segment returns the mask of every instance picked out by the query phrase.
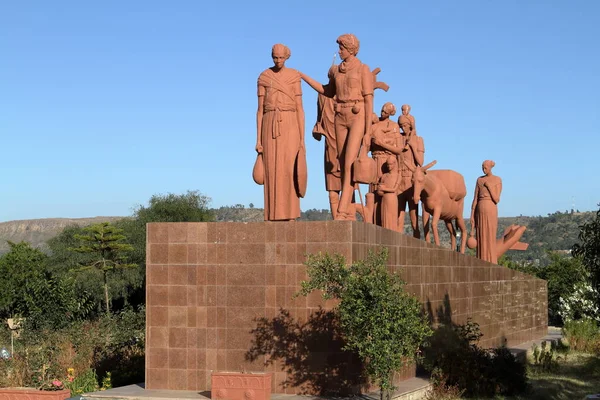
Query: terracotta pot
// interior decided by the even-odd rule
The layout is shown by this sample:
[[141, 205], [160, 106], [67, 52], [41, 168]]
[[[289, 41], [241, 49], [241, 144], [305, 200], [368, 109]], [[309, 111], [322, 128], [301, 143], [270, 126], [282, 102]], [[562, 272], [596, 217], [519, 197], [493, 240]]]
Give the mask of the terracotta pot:
[[71, 397], [70, 390], [46, 391], [39, 390], [31, 388], [0, 388], [0, 400], [64, 400]]
[[271, 396], [271, 385], [272, 373], [252, 373], [230, 372], [213, 372], [211, 378], [211, 399], [244, 400], [270, 400]]

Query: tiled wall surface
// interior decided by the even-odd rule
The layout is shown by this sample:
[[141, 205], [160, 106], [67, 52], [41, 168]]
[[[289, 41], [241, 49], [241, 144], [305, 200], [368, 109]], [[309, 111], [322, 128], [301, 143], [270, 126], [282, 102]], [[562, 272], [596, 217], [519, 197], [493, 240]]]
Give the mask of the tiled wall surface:
[[463, 323], [470, 317], [479, 324], [484, 335], [480, 344], [485, 347], [499, 344], [505, 339], [512, 345], [545, 336], [547, 329], [547, 289], [545, 281], [499, 266], [494, 265], [370, 224], [346, 221], [309, 222], [205, 223], [150, 223], [147, 230], [147, 314], [146, 389], [210, 390], [210, 375], [212, 371], [273, 371], [273, 392], [296, 393], [301, 388], [281, 386], [289, 377], [280, 361], [264, 368], [262, 356], [253, 362], [247, 361], [246, 354], [254, 337], [250, 331], [256, 327], [256, 317], [275, 318], [281, 307], [289, 310], [291, 317], [303, 324], [319, 306], [331, 307], [332, 303], [325, 304], [317, 292], [305, 297], [291, 298], [305, 277], [304, 254], [324, 251], [343, 254], [349, 262], [364, 258], [368, 250], [382, 245], [389, 248], [389, 268], [399, 271], [407, 283], [407, 290], [419, 297], [425, 308], [435, 315], [439, 312], [449, 315], [455, 323]]

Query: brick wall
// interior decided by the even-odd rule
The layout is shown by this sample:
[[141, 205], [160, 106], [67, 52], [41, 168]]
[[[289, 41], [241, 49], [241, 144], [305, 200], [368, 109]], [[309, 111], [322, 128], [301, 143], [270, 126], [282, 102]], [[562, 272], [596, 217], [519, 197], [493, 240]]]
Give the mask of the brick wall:
[[[343, 254], [349, 262], [364, 258], [368, 250], [382, 245], [389, 248], [389, 269], [400, 272], [407, 283], [407, 289], [418, 297], [433, 316], [448, 314], [455, 323], [464, 323], [469, 316], [479, 323], [483, 334], [481, 346], [498, 345], [505, 339], [512, 345], [545, 336], [547, 329], [547, 290], [545, 281], [442, 248], [374, 225], [347, 221], [324, 221], [320, 222], [196, 223], [150, 223], [147, 230], [147, 312], [146, 389], [210, 390], [211, 371], [273, 371], [273, 392], [278, 393], [310, 392], [330, 383], [325, 381], [333, 360], [327, 347], [307, 352], [309, 359], [298, 353], [298, 344], [292, 348], [287, 366], [281, 357], [265, 367], [266, 356], [259, 354], [250, 362], [246, 357], [256, 336], [257, 318], [272, 320], [280, 315], [280, 307], [290, 312], [286, 321], [294, 321], [296, 329], [306, 333], [315, 320], [310, 318], [321, 307], [332, 308], [333, 302], [323, 302], [319, 294], [291, 299], [305, 276], [305, 254], [324, 251]], [[330, 335], [328, 347], [337, 344], [335, 335]], [[404, 379], [414, 373], [413, 367], [403, 372]], [[293, 337], [305, 347], [308, 339]], [[324, 375], [314, 379], [314, 373]]]

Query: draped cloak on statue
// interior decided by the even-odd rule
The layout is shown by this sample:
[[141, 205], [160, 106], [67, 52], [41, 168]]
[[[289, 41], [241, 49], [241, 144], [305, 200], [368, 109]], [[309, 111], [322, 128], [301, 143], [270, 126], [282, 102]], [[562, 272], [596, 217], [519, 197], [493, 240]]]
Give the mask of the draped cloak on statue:
[[306, 165], [305, 152], [301, 151], [301, 135], [298, 118], [296, 102], [297, 96], [301, 96], [301, 78], [299, 72], [293, 69], [285, 68], [276, 73], [269, 69], [265, 70], [258, 78], [258, 95], [263, 103], [263, 110], [261, 136], [263, 151], [264, 173], [264, 219], [270, 221], [295, 219], [300, 217], [300, 203], [299, 198], [303, 196], [306, 189]]

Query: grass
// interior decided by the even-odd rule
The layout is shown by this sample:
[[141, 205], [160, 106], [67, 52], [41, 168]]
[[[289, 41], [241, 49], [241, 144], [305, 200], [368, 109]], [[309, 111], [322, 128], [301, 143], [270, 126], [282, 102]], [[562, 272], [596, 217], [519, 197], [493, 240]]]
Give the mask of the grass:
[[587, 395], [600, 393], [600, 356], [591, 354], [575, 352], [570, 352], [565, 359], [561, 359], [557, 367], [551, 372], [543, 371], [534, 365], [528, 364], [528, 372], [530, 387], [529, 391], [523, 395], [512, 397], [506, 397], [498, 396], [493, 400], [583, 400]]

